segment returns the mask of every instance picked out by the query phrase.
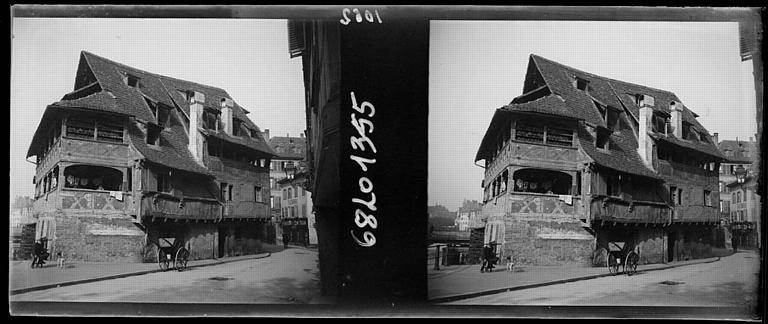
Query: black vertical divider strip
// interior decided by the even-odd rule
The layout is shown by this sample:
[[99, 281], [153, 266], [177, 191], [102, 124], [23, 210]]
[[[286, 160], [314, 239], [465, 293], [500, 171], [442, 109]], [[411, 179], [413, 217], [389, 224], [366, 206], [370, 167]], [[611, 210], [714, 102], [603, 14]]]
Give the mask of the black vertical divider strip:
[[[355, 22], [340, 26], [341, 94], [340, 140], [341, 144], [339, 230], [339, 303], [344, 304], [379, 306], [411, 305], [425, 302], [427, 297], [426, 253], [427, 215], [426, 209], [427, 165], [429, 20], [392, 20], [382, 17], [383, 23]], [[359, 131], [352, 124], [352, 114], [358, 119], [368, 119], [373, 125], [373, 133], [366, 124], [364, 131], [377, 149], [375, 154], [366, 142], [364, 151], [352, 148], [350, 137], [360, 137]], [[375, 212], [360, 203], [353, 203], [353, 198], [371, 201], [371, 194], [360, 191], [360, 177], [367, 177], [373, 185], [372, 192], [376, 195]], [[355, 222], [356, 208], [376, 218], [377, 227], [365, 226], [361, 228]], [[361, 113], [352, 108], [352, 91], [359, 106], [368, 101], [376, 109], [372, 118], [368, 107]], [[369, 247], [360, 246], [351, 235], [363, 243], [366, 230], [374, 235], [376, 243]], [[363, 171], [358, 163], [351, 159], [351, 155], [376, 160], [375, 164], [365, 164], [369, 170]]]

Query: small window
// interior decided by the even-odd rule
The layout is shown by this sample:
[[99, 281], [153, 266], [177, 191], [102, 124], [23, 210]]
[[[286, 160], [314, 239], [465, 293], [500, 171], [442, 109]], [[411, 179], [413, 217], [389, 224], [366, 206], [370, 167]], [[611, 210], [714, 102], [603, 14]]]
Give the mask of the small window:
[[302, 217], [306, 217], [308, 216], [307, 214], [307, 210], [306, 205], [302, 205], [301, 214], [300, 216]]
[[602, 149], [607, 149], [609, 148], [608, 141], [609, 143], [610, 132], [600, 129], [598, 129], [597, 134], [597, 136], [595, 144], [597, 148]]
[[519, 123], [516, 128], [516, 140], [538, 143], [544, 143], [544, 127], [537, 125], [523, 123]]
[[157, 188], [156, 188], [158, 192], [170, 192], [171, 190], [171, 179], [168, 173], [164, 172], [158, 172], [156, 174]]
[[606, 108], [607, 114], [606, 118], [606, 122], [607, 128], [611, 130], [612, 131], [616, 131], [619, 121], [619, 114], [620, 113], [615, 110], [610, 108]]
[[97, 123], [97, 139], [101, 141], [111, 142], [118, 143], [123, 143], [123, 127], [118, 125], [111, 124], [107, 124]]
[[215, 140], [211, 138], [209, 138], [207, 143], [208, 151], [208, 155], [210, 156], [217, 157], [221, 156], [219, 143]]
[[233, 199], [233, 192], [234, 186], [231, 184], [229, 184], [228, 187], [228, 195], [227, 199], [228, 201], [232, 201]]
[[257, 186], [254, 186], [253, 189], [253, 201], [261, 202], [261, 187]]
[[546, 143], [554, 145], [571, 147], [573, 144], [573, 133], [570, 129], [554, 127], [548, 127], [547, 130]]
[[224, 199], [225, 201], [229, 201], [232, 200], [227, 198], [230, 197], [228, 193], [230, 188], [228, 184], [223, 182], [220, 185], [220, 192], [222, 199]]
[[148, 124], [147, 126], [147, 130], [146, 143], [152, 145], [158, 146], [160, 142], [159, 140], [160, 138], [160, 134], [162, 130], [163, 129], [159, 127], [154, 125]]
[[124, 80], [127, 85], [131, 87], [137, 88], [140, 87], [140, 78], [136, 76], [129, 74], [126, 73]]
[[711, 199], [711, 192], [706, 190], [704, 190], [704, 202], [705, 206], [712, 206]]
[[589, 90], [589, 81], [586, 80], [579, 77], [575, 77], [574, 84], [574, 85], [578, 90], [587, 91]]
[[66, 130], [67, 132], [67, 136], [86, 139], [94, 139], [95, 133], [95, 125], [94, 121], [83, 120], [79, 119], [68, 119], [67, 122], [67, 126]]
[[671, 204], [675, 205], [679, 205], [677, 187], [671, 186], [670, 189], [670, 200]]

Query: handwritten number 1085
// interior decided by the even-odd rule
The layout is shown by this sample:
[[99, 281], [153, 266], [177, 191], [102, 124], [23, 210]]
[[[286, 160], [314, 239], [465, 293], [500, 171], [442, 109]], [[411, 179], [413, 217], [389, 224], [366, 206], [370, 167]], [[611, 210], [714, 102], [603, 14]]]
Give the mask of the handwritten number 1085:
[[363, 14], [356, 8], [350, 9], [345, 7], [342, 11], [343, 19], [340, 19], [340, 24], [347, 25], [353, 20], [349, 18], [350, 13], [354, 13], [354, 18], [357, 23], [363, 23], [363, 16], [365, 16], [365, 20], [370, 23], [374, 23], [374, 13], [376, 19], [378, 23], [382, 23], [382, 21], [377, 10], [374, 10], [373, 13], [369, 10], [365, 10]]

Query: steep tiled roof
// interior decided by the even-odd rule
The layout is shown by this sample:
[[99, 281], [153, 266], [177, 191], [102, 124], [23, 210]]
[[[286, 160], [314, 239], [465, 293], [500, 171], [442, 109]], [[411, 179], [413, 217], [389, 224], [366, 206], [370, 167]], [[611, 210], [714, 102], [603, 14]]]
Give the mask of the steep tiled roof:
[[[222, 98], [231, 98], [224, 90], [209, 86], [159, 75], [144, 71], [83, 51], [81, 55], [81, 62], [76, 83], [91, 83], [69, 94], [49, 107], [60, 108], [73, 108], [95, 110], [125, 115], [133, 118], [142, 123], [156, 123], [155, 117], [146, 101], [148, 100], [172, 108], [177, 107], [184, 115], [189, 116], [189, 104], [185, 96], [187, 91], [196, 91], [204, 94], [206, 99], [205, 107], [219, 111]], [[188, 138], [183, 124], [179, 120], [176, 124], [162, 131], [160, 147], [145, 145], [143, 132], [134, 124], [129, 125], [129, 132], [131, 139], [137, 150], [151, 162], [187, 171], [208, 174], [206, 170], [196, 163], [187, 149]], [[242, 107], [234, 102], [233, 117], [239, 119], [250, 129], [258, 134], [256, 138], [229, 136], [223, 133], [203, 132], [208, 135], [272, 155], [273, 152], [261, 135], [258, 127], [248, 118]], [[127, 86], [124, 80], [126, 74], [138, 78], [138, 86]], [[37, 154], [36, 141], [34, 139], [27, 156]], [[87, 96], [88, 91], [95, 92]], [[40, 127], [44, 126], [41, 121]]]
[[[729, 140], [723, 140], [718, 144], [718, 148], [729, 162], [736, 162], [751, 163], [755, 161], [759, 153], [759, 148], [756, 142]], [[733, 152], [732, 156], [727, 156], [726, 151]], [[749, 154], [746, 157], [744, 153]]]
[[175, 123], [170, 127], [164, 130], [160, 134], [160, 146], [146, 144], [144, 133], [139, 128], [136, 123], [129, 123], [128, 133], [131, 138], [131, 142], [138, 152], [144, 156], [149, 161], [167, 167], [190, 172], [207, 175], [212, 174], [196, 162], [187, 147], [187, 139], [184, 132], [183, 126]]
[[306, 139], [303, 137], [271, 137], [269, 140], [269, 145], [280, 158], [293, 159], [305, 159]]
[[[637, 136], [629, 125], [637, 125], [639, 109], [634, 100], [634, 94], [651, 95], [655, 100], [654, 110], [670, 114], [669, 102], [675, 101], [680, 105], [680, 100], [670, 92], [602, 77], [551, 61], [536, 55], [531, 55], [526, 79], [531, 78], [544, 81], [544, 86], [539, 83], [527, 88], [546, 87], [550, 94], [531, 101], [523, 102], [517, 98], [510, 104], [501, 108], [496, 111], [476, 156], [476, 161], [484, 158], [493, 150], [492, 143], [498, 131], [510, 118], [505, 112], [524, 112], [563, 117], [583, 121], [580, 127], [578, 136], [580, 145], [586, 154], [598, 164], [628, 173], [654, 178], [658, 178], [653, 171], [644, 164], [637, 152]], [[594, 144], [595, 140], [586, 128], [590, 126], [603, 128], [607, 126], [598, 108], [595, 103], [621, 112], [618, 128], [609, 136], [609, 150], [597, 149]], [[722, 157], [713, 143], [683, 140], [668, 136], [653, 134], [654, 139], [717, 157]], [[691, 124], [701, 133], [709, 135], [707, 131], [695, 118], [695, 113], [684, 107], [683, 121]], [[577, 89], [575, 85], [577, 78], [586, 81], [588, 85], [586, 91]], [[623, 113], [625, 109], [630, 115]]]

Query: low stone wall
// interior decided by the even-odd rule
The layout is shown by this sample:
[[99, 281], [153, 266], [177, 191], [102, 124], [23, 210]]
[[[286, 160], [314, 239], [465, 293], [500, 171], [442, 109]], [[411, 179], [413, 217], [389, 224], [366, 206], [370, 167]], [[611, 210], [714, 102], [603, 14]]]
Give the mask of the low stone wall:
[[105, 261], [137, 262], [142, 259], [142, 251], [144, 244], [144, 233], [131, 221], [130, 216], [101, 216], [69, 215], [63, 212], [58, 212], [53, 216], [55, 233], [53, 238], [49, 238], [49, 248], [52, 256], [50, 260], [55, 260], [56, 252], [62, 252], [68, 260], [94, 261], [100, 262]]

